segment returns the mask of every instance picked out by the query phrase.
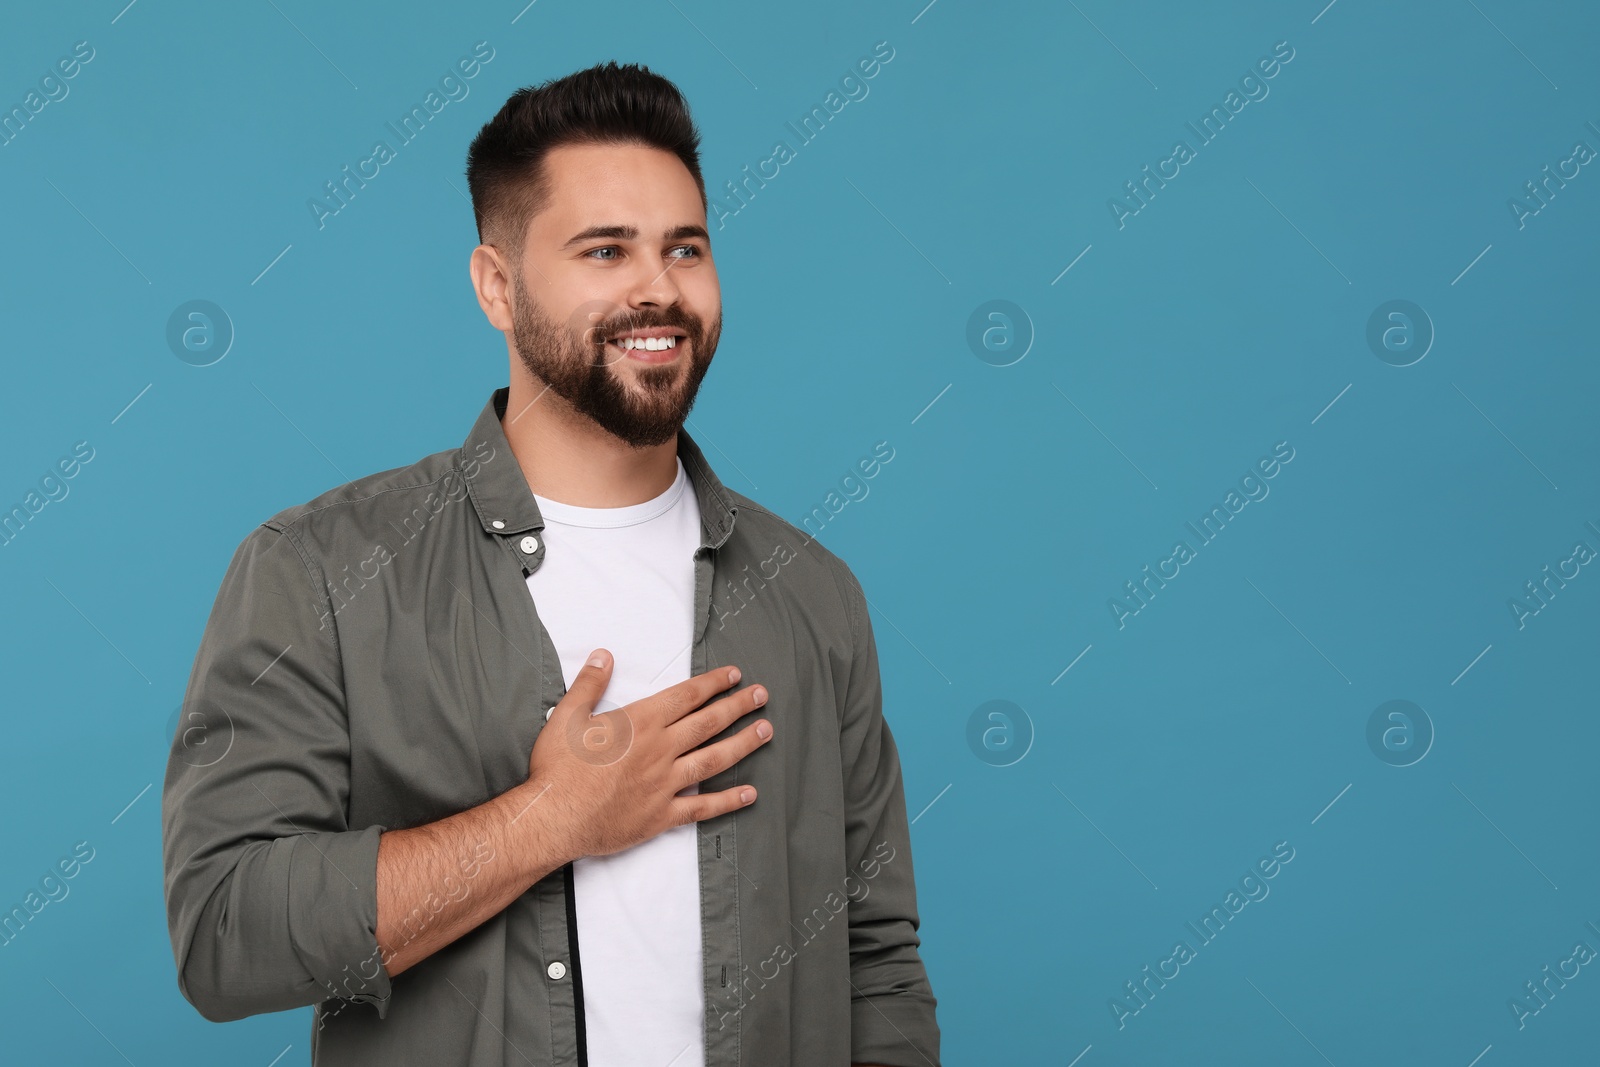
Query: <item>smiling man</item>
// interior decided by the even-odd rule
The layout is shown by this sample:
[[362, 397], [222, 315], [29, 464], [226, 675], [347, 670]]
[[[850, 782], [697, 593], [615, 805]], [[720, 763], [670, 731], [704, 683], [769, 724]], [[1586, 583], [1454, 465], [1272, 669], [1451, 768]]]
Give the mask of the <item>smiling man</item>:
[[491, 395], [461, 446], [338, 487], [260, 523], [235, 551], [200, 642], [163, 788], [167, 913], [182, 994], [214, 1022], [314, 1004], [314, 1064], [591, 1064], [595, 1067], [939, 1067], [937, 1007], [923, 964], [900, 761], [885, 717], [875, 640], [861, 584], [835, 554], [720, 481], [684, 424], [716, 350], [723, 322], [694, 125], [678, 89], [646, 69], [610, 63], [515, 93], [471, 143], [467, 173], [480, 237], [469, 271], [483, 313], [506, 336], [511, 381]]

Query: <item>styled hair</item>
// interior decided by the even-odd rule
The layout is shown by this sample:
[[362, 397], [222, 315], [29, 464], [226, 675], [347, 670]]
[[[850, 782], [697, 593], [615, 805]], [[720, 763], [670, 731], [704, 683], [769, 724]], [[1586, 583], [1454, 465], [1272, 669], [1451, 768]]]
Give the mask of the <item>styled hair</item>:
[[468, 152], [466, 174], [480, 243], [494, 244], [519, 263], [530, 220], [549, 203], [551, 185], [544, 159], [553, 148], [569, 145], [638, 144], [673, 152], [684, 164], [699, 187], [703, 209], [708, 206], [698, 153], [700, 137], [685, 99], [674, 83], [638, 64], [619, 65], [612, 61], [516, 91], [473, 139]]

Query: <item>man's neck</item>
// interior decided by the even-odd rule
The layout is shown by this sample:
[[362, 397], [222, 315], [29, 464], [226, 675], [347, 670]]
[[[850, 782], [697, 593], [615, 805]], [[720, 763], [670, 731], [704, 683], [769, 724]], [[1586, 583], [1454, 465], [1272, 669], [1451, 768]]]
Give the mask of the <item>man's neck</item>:
[[610, 508], [630, 506], [653, 499], [669, 489], [677, 474], [677, 443], [675, 438], [655, 447], [633, 448], [576, 411], [562, 398], [526, 374], [513, 373], [502, 428], [534, 494], [577, 507]]

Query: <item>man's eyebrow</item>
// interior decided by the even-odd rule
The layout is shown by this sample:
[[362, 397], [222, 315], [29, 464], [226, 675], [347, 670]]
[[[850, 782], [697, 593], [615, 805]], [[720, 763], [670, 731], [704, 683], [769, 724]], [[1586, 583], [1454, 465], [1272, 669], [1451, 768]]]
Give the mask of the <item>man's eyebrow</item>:
[[[636, 240], [639, 235], [638, 229], [632, 225], [613, 224], [592, 226], [573, 236], [561, 247], [565, 249], [583, 242], [598, 239]], [[709, 234], [703, 226], [696, 224], [682, 224], [663, 233], [663, 240], [669, 242], [692, 238], [699, 238], [709, 242]]]

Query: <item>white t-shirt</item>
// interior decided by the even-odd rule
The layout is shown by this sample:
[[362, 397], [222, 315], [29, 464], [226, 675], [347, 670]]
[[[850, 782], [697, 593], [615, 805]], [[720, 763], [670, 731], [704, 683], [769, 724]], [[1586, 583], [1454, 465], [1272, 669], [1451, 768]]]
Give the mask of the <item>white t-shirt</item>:
[[[675, 481], [662, 495], [640, 504], [616, 508], [584, 508], [534, 495], [545, 522], [545, 561], [525, 580], [555, 646], [568, 687], [594, 648], [605, 647], [613, 653], [613, 674], [596, 712], [611, 711], [690, 677], [695, 553], [701, 542], [700, 513], [695, 492], [680, 459]], [[574, 865], [574, 893], [589, 1063], [598, 1067], [704, 1067], [704, 1004], [697, 824], [691, 821], [615, 854], [577, 859]], [[678, 795], [699, 792], [693, 782]]]

